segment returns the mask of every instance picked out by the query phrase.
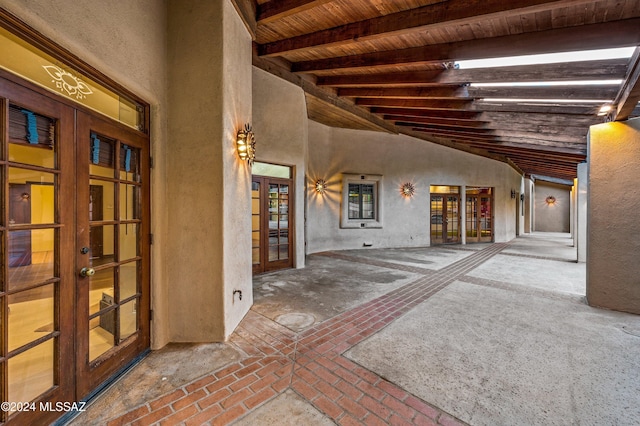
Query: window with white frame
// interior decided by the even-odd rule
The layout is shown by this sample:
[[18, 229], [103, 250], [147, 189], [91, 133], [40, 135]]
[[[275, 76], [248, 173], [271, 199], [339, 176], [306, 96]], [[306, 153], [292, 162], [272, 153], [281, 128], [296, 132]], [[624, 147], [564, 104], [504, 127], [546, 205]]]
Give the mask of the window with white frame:
[[343, 174], [342, 209], [341, 220], [340, 224], [341, 228], [382, 228], [381, 204], [380, 199], [382, 175]]

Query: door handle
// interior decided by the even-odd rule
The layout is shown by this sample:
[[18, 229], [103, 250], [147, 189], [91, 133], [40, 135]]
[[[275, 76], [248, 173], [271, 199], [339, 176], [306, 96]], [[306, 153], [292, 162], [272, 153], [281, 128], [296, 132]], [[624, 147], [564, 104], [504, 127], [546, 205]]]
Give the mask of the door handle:
[[80, 270], [80, 276], [85, 277], [89, 277], [94, 275], [95, 274], [95, 270], [92, 268], [85, 267]]

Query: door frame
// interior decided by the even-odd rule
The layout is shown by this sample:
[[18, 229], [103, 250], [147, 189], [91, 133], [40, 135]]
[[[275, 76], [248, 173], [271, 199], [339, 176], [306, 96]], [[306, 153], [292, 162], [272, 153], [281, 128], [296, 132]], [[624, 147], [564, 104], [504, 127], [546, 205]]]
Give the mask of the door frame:
[[[481, 214], [476, 214], [475, 220], [471, 219], [467, 215], [466, 219], [466, 243], [468, 244], [488, 242], [493, 242], [495, 237], [495, 214], [494, 210], [495, 204], [493, 187], [490, 193], [477, 193], [465, 194], [465, 212], [467, 213], [467, 206], [468, 198], [475, 198], [476, 202], [475, 204], [477, 209], [481, 209], [481, 198], [485, 197], [490, 199], [490, 215], [489, 217], [491, 221], [491, 236], [490, 238], [482, 236], [482, 218]], [[477, 235], [475, 238], [468, 235], [469, 230], [468, 225], [471, 221], [475, 221], [476, 231], [477, 229]], [[479, 211], [475, 213], [481, 213]]]
[[[138, 247], [141, 266], [140, 276], [141, 284], [140, 305], [137, 309], [139, 328], [135, 334], [140, 338], [133, 339], [129, 336], [123, 344], [114, 347], [93, 361], [89, 361], [89, 278], [77, 275], [76, 296], [77, 317], [76, 326], [76, 377], [76, 392], [78, 400], [85, 397], [94, 389], [106, 381], [148, 348], [150, 347], [150, 198], [150, 188], [149, 145], [147, 136], [135, 130], [103, 117], [78, 111], [76, 123], [76, 170], [77, 178], [76, 199], [76, 218], [78, 229], [76, 233], [76, 272], [89, 265], [89, 254], [85, 255], [80, 254], [80, 247], [90, 247], [89, 202], [90, 185], [89, 160], [90, 156], [89, 139], [91, 132], [108, 136], [116, 140], [115, 159], [119, 158], [119, 144], [122, 142], [140, 149], [140, 169], [142, 186], [140, 191], [141, 217], [139, 233], [140, 239]], [[118, 208], [119, 201], [116, 197], [114, 209]]]
[[[252, 175], [251, 182], [259, 182], [260, 186], [259, 194], [260, 210], [260, 234], [259, 249], [260, 263], [252, 265], [252, 274], [258, 274], [268, 272], [280, 269], [292, 268], [294, 263], [293, 258], [295, 251], [295, 235], [294, 182], [293, 178], [281, 178], [266, 176]], [[269, 183], [285, 184], [289, 184], [288, 225], [289, 238], [288, 251], [288, 258], [284, 260], [269, 261], [269, 208], [268, 187]]]
[[[461, 193], [430, 193], [430, 208], [429, 219], [430, 217], [429, 228], [430, 244], [434, 245], [455, 244], [461, 244]], [[442, 232], [443, 238], [441, 242], [434, 242], [432, 227], [434, 218], [433, 203], [433, 197], [442, 197], [443, 201], [441, 218], [440, 219], [442, 226]], [[448, 197], [457, 197], [457, 223], [458, 221], [457, 233], [454, 241], [448, 241], [448, 226], [449, 220], [447, 212]], [[436, 221], [438, 220], [437, 215], [436, 215]]]
[[[56, 120], [56, 135], [57, 145], [56, 164], [53, 173], [58, 177], [54, 187], [58, 192], [55, 203], [55, 222], [51, 227], [55, 229], [59, 253], [54, 261], [54, 269], [57, 273], [59, 285], [55, 290], [54, 329], [54, 386], [39, 396], [34, 402], [79, 401], [84, 400], [146, 352], [150, 346], [150, 300], [151, 296], [150, 271], [150, 188], [151, 184], [150, 167], [150, 141], [147, 133], [126, 126], [8, 72], [0, 69], [0, 111], [3, 116], [9, 114], [9, 102], [25, 107], [34, 112]], [[78, 337], [81, 322], [88, 323], [88, 305], [81, 315], [80, 292], [83, 285], [88, 288], [77, 275], [81, 267], [80, 254], [80, 239], [84, 234], [88, 239], [89, 227], [81, 229], [78, 223], [81, 207], [88, 221], [89, 181], [88, 162], [77, 153], [79, 129], [76, 125], [76, 116], [83, 114], [91, 118], [92, 127], [142, 141], [140, 148], [141, 177], [143, 184], [140, 194], [142, 207], [140, 228], [141, 292], [139, 311], [139, 329], [136, 333], [141, 338], [127, 339], [122, 346], [123, 350], [115, 351], [107, 357], [99, 357], [88, 370], [88, 343], [88, 335], [83, 343]], [[8, 424], [26, 424], [49, 423], [60, 417], [63, 413], [52, 411], [44, 412], [37, 410], [20, 412], [9, 417]], [[9, 161], [6, 152], [0, 158], [0, 162], [7, 171]], [[0, 288], [0, 294], [5, 295], [0, 306], [3, 310], [7, 306], [5, 288]], [[78, 185], [81, 173], [85, 173], [86, 185]], [[4, 379], [0, 386], [6, 396], [8, 382]], [[7, 234], [9, 227], [0, 223], [0, 230]], [[145, 107], [145, 121], [148, 126], [148, 107]], [[8, 191], [2, 202], [8, 203]], [[81, 377], [87, 373], [92, 375], [90, 379]], [[84, 371], [79, 365], [84, 361], [85, 365]], [[9, 243], [6, 236], [2, 244]]]

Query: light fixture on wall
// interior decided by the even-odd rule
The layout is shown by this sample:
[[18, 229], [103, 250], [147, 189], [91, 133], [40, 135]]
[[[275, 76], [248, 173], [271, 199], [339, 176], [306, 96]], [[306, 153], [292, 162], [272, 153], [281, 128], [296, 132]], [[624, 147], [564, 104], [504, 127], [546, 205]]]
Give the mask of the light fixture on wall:
[[26, 192], [25, 192], [21, 194], [21, 199], [24, 201], [28, 201], [30, 198], [30, 194]]
[[323, 179], [317, 179], [315, 183], [315, 191], [319, 194], [324, 194], [324, 193], [326, 190], [328, 185], [326, 181]]
[[511, 198], [514, 199], [516, 198], [516, 192], [513, 188], [511, 191]]
[[546, 197], [545, 201], [548, 205], [552, 205], [556, 203], [556, 199], [555, 197], [550, 195], [551, 196]]
[[237, 152], [239, 156], [242, 160], [246, 160], [250, 166], [254, 164], [253, 163], [255, 158], [255, 136], [251, 126], [248, 122], [244, 127], [239, 130], [237, 134], [236, 144]]
[[406, 198], [410, 198], [414, 195], [415, 191], [415, 186], [410, 182], [406, 182], [401, 185], [400, 190], [401, 195]]

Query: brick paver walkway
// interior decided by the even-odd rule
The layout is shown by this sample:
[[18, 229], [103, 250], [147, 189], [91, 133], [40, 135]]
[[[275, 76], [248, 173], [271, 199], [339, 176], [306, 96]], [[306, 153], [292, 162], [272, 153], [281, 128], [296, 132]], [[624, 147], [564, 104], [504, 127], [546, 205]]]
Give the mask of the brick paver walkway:
[[[246, 358], [144, 404], [109, 422], [109, 426], [130, 424], [135, 425], [223, 425], [231, 423], [290, 388], [339, 425], [463, 425], [464, 423], [357, 364], [342, 355], [345, 351], [367, 338], [504, 249], [508, 244], [494, 244], [438, 271], [427, 271], [415, 281], [297, 334], [253, 311], [249, 312], [229, 340], [247, 354]], [[420, 269], [387, 262], [328, 252], [323, 255], [359, 262], [416, 272]]]

